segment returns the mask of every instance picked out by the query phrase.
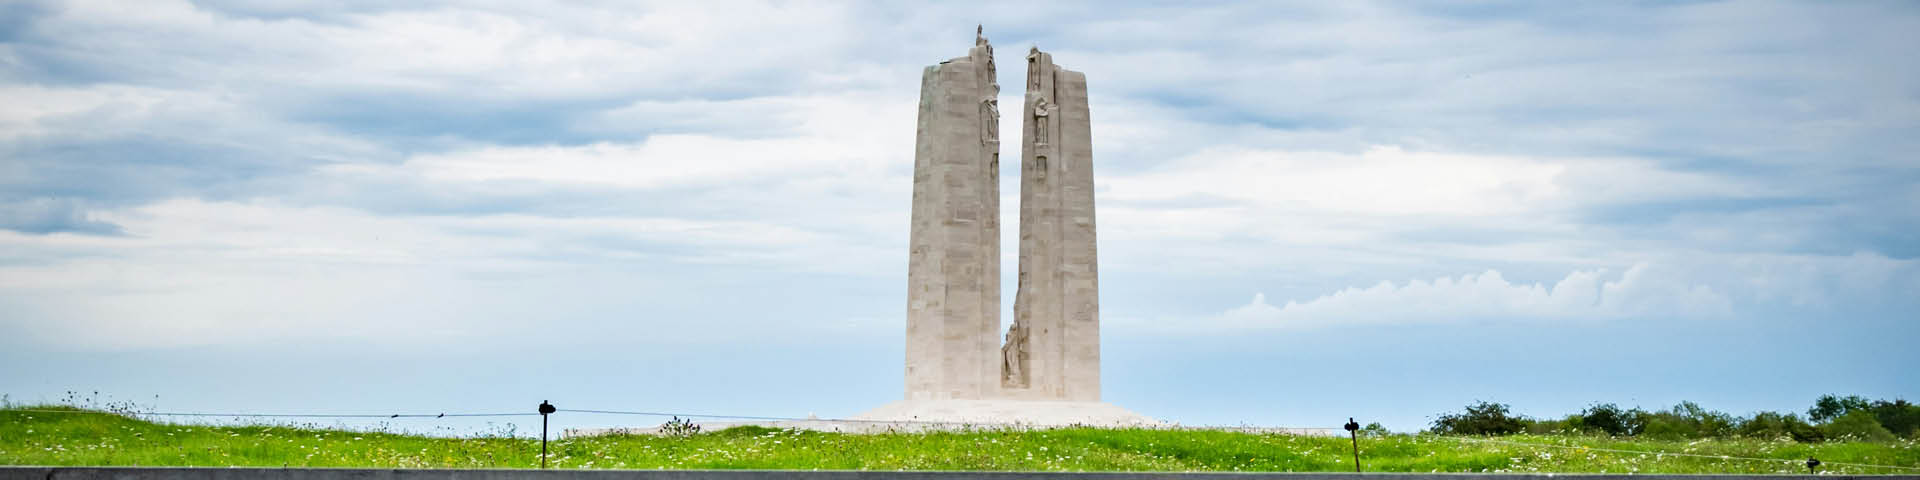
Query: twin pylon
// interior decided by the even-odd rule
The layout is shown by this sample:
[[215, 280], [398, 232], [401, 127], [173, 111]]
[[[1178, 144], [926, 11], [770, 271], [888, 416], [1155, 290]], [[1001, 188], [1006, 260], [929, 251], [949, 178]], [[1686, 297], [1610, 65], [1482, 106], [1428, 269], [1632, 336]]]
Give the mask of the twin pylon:
[[1051, 55], [1034, 48], [1029, 50], [1021, 121], [1019, 261], [1013, 325], [1001, 335], [999, 187], [1000, 141], [997, 72], [990, 43], [981, 35], [968, 54], [924, 69], [917, 128], [910, 254], [906, 358], [906, 396], [908, 400], [995, 399], [1098, 401], [1100, 396], [1098, 285], [1090, 130], [1085, 75], [1054, 65]]

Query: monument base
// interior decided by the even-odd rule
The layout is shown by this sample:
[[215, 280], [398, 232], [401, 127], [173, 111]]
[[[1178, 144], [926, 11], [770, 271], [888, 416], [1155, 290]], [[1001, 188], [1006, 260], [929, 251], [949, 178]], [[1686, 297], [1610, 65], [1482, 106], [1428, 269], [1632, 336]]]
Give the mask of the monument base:
[[[1099, 402], [994, 399], [990, 400], [927, 400], [894, 402], [847, 419], [827, 419], [763, 420], [726, 422], [706, 421], [697, 423], [703, 432], [711, 432], [738, 426], [752, 426], [848, 433], [894, 433], [1012, 429], [1021, 430], [1083, 426], [1105, 428], [1130, 428], [1231, 431], [1245, 433], [1314, 436], [1342, 436], [1346, 433], [1337, 428], [1301, 428], [1234, 426], [1185, 426], [1153, 419], [1111, 404]], [[567, 429], [562, 432], [563, 438], [618, 434], [654, 435], [662, 433], [660, 427], [586, 429]]]
[[972, 425], [984, 428], [1000, 426], [1019, 427], [1053, 427], [1076, 426], [1111, 427], [1166, 427], [1167, 423], [1103, 402], [992, 399], [988, 400], [907, 400], [895, 402], [855, 416], [853, 420], [880, 422], [929, 423], [962, 426]]
[[[897, 401], [847, 419], [764, 420], [750, 421], [697, 421], [702, 431], [710, 432], [738, 426], [752, 426], [848, 433], [888, 433], [1011, 429], [1021, 430], [1082, 426], [1109, 428], [1180, 428], [1175, 425], [1138, 414], [1108, 403], [1089, 402], [996, 399], [992, 400], [941, 400]], [[661, 433], [661, 427], [574, 429], [563, 430], [561, 437], [566, 438], [619, 434], [656, 435]]]

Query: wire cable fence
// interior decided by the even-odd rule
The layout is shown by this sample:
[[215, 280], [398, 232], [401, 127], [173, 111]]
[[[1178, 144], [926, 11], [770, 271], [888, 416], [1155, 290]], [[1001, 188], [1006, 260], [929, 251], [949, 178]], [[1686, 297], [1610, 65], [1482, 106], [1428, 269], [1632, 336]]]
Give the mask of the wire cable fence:
[[[448, 413], [426, 414], [287, 414], [275, 413], [120, 411], [25, 409], [11, 409], [16, 412], [67, 414], [116, 414], [130, 416], [223, 417], [238, 418], [353, 418], [376, 419], [405, 418], [509, 417], [524, 417], [539, 416], [539, 413]], [[1018, 426], [1055, 425], [1015, 422], [912, 420], [883, 420], [869, 419], [735, 415], [699, 413], [592, 409], [557, 409], [558, 412], [638, 416], [695, 418], [700, 419], [856, 423], [951, 425], [994, 426]], [[1193, 426], [1168, 424], [1166, 428], [1190, 429], [1301, 430], [1338, 430], [1331, 427], [1278, 427], [1245, 425], [1235, 426]], [[1075, 424], [1059, 424], [1066, 427]]]
[[67, 414], [112, 414], [137, 417], [142, 416], [173, 417], [221, 417], [244, 418], [364, 418], [369, 419], [491, 417], [539, 416], [539, 413], [448, 413], [426, 414], [311, 414], [307, 413], [291, 414], [265, 413], [176, 412], [120, 411], [25, 409], [10, 409], [16, 412]]
[[[1020, 428], [1094, 426], [1084, 423], [1047, 423], [979, 421], [908, 420], [767, 416], [677, 412], [598, 409], [557, 409], [556, 412], [611, 415], [698, 419], [869, 424], [890, 424], [989, 428], [1000, 427]], [[516, 413], [493, 412], [489, 413], [366, 414], [274, 413], [235, 412], [174, 412], [123, 410], [104, 411], [87, 410], [13, 409], [18, 412], [65, 414], [110, 414], [137, 417], [274, 418], [371, 419], [490, 417], [532, 417], [542, 415], [534, 412]], [[1225, 430], [1255, 433], [1264, 432], [1331, 432], [1339, 429], [1330, 427], [1265, 426], [1243, 425], [1186, 425], [1164, 423], [1131, 425], [1126, 427], [1173, 430]]]
[[[700, 419], [838, 423], [869, 424], [893, 424], [977, 427], [1052, 427], [1093, 426], [1089, 424], [976, 421], [860, 419], [850, 418], [790, 417], [712, 414], [698, 413], [586, 409], [558, 409], [559, 412]], [[1332, 431], [1338, 429], [1321, 427], [1280, 427], [1243, 425], [1239, 426], [1192, 426], [1172, 424], [1144, 424], [1123, 426], [1131, 428], [1190, 430], [1305, 431]]]

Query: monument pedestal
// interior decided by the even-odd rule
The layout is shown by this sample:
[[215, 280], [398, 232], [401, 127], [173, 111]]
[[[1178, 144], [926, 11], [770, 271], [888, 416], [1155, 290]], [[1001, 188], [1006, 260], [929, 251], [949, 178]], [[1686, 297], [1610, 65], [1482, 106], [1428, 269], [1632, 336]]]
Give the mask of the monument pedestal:
[[[908, 400], [891, 403], [848, 419], [717, 421], [696, 422], [706, 433], [738, 426], [751, 426], [847, 433], [897, 433], [1008, 429], [1016, 430], [1082, 426], [1108, 428], [1178, 428], [1178, 426], [1143, 416], [1108, 403], [1069, 401], [992, 399], [988, 400]], [[638, 435], [659, 435], [661, 427], [647, 427], [595, 429], [569, 429], [562, 432], [562, 438], [584, 437], [617, 434]]]
[[1051, 427], [1078, 426], [1109, 427], [1166, 427], [1166, 423], [1108, 403], [1052, 400], [981, 399], [977, 400], [907, 400], [894, 402], [856, 416], [852, 420], [880, 422], [924, 422], [946, 424], [948, 429], [965, 427], [969, 425], [981, 428], [1010, 427]]

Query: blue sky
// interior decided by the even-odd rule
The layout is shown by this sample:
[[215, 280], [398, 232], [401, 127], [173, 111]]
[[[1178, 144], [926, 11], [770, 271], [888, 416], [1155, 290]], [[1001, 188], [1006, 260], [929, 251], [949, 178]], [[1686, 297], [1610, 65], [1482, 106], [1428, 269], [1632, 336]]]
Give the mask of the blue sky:
[[[978, 22], [1003, 53], [1037, 45], [1089, 78], [1100, 228], [1106, 400], [1146, 414], [1187, 423], [1334, 426], [1352, 416], [1408, 431], [1476, 399], [1507, 402], [1526, 415], [1560, 415], [1597, 401], [1661, 408], [1686, 399], [1735, 413], [1803, 409], [1821, 393], [1920, 397], [1920, 161], [1919, 9], [1907, 2], [1391, 3], [924, 3], [264, 2], [0, 2], [0, 361], [0, 390], [13, 402], [55, 401], [71, 389], [172, 410], [346, 412], [527, 410], [544, 398], [566, 407], [761, 415], [847, 416], [899, 398], [913, 129], [920, 68], [965, 53]], [[1004, 225], [1017, 224], [1017, 168], [1002, 179]], [[609, 426], [658, 420], [573, 417], [564, 426]], [[1020, 62], [1006, 58], [1002, 85], [1019, 85]]]

